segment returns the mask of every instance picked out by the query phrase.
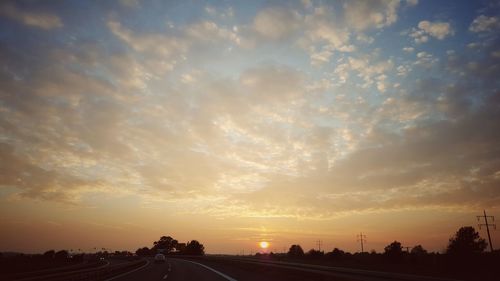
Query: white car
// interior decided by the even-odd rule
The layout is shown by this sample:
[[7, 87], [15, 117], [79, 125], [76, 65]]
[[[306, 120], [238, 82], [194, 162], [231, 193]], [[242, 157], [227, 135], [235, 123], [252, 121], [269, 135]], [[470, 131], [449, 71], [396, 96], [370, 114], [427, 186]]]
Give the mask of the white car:
[[167, 260], [166, 259], [165, 255], [161, 254], [156, 254], [154, 258], [155, 263], [163, 263]]

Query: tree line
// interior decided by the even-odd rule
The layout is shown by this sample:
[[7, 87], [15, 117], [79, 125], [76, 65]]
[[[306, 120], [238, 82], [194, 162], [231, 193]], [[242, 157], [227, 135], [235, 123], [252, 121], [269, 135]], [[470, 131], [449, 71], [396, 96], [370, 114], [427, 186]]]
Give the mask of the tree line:
[[465, 280], [498, 280], [496, 274], [500, 274], [500, 251], [484, 252], [488, 244], [473, 227], [467, 226], [459, 229], [449, 240], [444, 253], [429, 252], [421, 244], [410, 248], [403, 247], [402, 243], [396, 240], [388, 244], [381, 253], [374, 252], [350, 253], [335, 247], [331, 252], [320, 251], [316, 249], [312, 249], [306, 252], [299, 244], [291, 245], [287, 253], [280, 254], [274, 253], [265, 254], [257, 253], [255, 257], [285, 261], [306, 262], [367, 269], [371, 270], [394, 271], [406, 273], [443, 276], [450, 276]]
[[[483, 253], [488, 244], [473, 227], [470, 226], [466, 227], [461, 227], [449, 241], [445, 254], [456, 257], [469, 257], [478, 254]], [[410, 250], [404, 251], [401, 242], [395, 240], [384, 248], [384, 255], [391, 259], [397, 259], [406, 254], [411, 254], [416, 256], [420, 256], [428, 254], [427, 250], [424, 249], [422, 245], [416, 245]], [[301, 246], [297, 244], [291, 246], [287, 254], [290, 257], [298, 258], [307, 256], [312, 258], [326, 255], [327, 256], [338, 257], [346, 254], [347, 253], [337, 248], [336, 248], [331, 252], [325, 254], [324, 252], [318, 250], [312, 249], [305, 253]]]
[[162, 236], [158, 241], [154, 241], [152, 248], [144, 247], [140, 248], [135, 251], [136, 255], [141, 256], [146, 256], [153, 255], [159, 253], [168, 254], [191, 255], [204, 255], [204, 245], [196, 240], [192, 240], [186, 243], [180, 243], [175, 239], [169, 236]]

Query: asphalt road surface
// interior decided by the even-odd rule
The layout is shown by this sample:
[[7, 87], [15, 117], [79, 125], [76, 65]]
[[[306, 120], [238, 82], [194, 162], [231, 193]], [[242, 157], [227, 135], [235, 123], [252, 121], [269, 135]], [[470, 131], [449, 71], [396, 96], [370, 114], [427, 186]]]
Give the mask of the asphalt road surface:
[[329, 270], [324, 268], [318, 267], [299, 266], [291, 264], [262, 263], [232, 259], [216, 258], [186, 259], [172, 258], [167, 258], [167, 262], [159, 264], [150, 259], [148, 264], [141, 268], [133, 272], [109, 279], [109, 281], [131, 281], [136, 280], [177, 281], [186, 280], [209, 281], [251, 281], [255, 280], [262, 281], [374, 281], [390, 280], [425, 281], [439, 281], [447, 279], [427, 278], [420, 276], [402, 275], [389, 273], [384, 273], [384, 275], [375, 275], [371, 272], [360, 270], [350, 270], [346, 271], [338, 270]]
[[151, 258], [148, 264], [142, 268], [133, 272], [116, 277], [107, 280], [114, 281], [131, 281], [142, 280], [147, 281], [152, 280], [161, 281], [159, 280], [175, 281], [188, 280], [211, 281], [236, 281], [228, 276], [226, 276], [222, 273], [214, 271], [196, 262], [179, 259], [168, 258], [166, 262], [162, 263], [155, 263]]

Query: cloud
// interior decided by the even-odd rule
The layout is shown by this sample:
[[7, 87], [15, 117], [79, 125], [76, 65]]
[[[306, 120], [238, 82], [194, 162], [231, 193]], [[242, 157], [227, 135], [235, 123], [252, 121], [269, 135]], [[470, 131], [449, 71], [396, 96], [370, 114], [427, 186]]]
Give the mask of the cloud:
[[497, 17], [490, 17], [483, 15], [479, 15], [481, 16], [476, 17], [470, 25], [469, 30], [476, 33], [485, 32], [490, 32], [500, 28], [500, 22]]
[[[433, 79], [416, 81], [412, 92], [379, 107], [369, 116], [375, 121], [355, 150], [322, 169], [321, 161], [315, 162], [316, 168], [295, 176], [275, 175], [265, 187], [249, 194], [237, 196], [237, 203], [251, 205], [251, 210], [263, 215], [268, 212], [274, 216], [309, 218], [328, 218], [352, 210], [354, 205], [358, 211], [368, 211], [407, 208], [413, 209], [432, 208], [476, 208], [482, 205], [495, 206], [499, 204], [500, 193], [495, 187], [499, 182], [498, 172], [500, 168], [499, 154], [495, 147], [500, 138], [498, 122], [494, 122], [500, 115], [498, 93], [489, 93], [487, 84], [495, 79], [491, 76], [468, 73], [465, 80], [451, 86], [445, 81]], [[422, 112], [404, 121], [405, 127], [397, 131], [383, 127], [389, 119], [396, 119], [413, 111]], [[324, 145], [317, 148], [326, 156], [325, 149], [335, 142], [338, 131], [329, 129], [329, 133], [317, 135]], [[477, 76], [483, 87], [479, 88], [470, 87]], [[481, 65], [485, 68], [494, 63], [483, 61]], [[306, 194], [300, 192], [306, 185], [310, 192]], [[473, 94], [474, 100], [469, 99]]]
[[280, 7], [271, 7], [262, 10], [258, 12], [253, 21], [253, 27], [257, 34], [265, 38], [273, 40], [280, 40], [288, 38], [294, 34], [300, 27], [301, 17], [297, 12], [292, 10], [288, 8]]
[[419, 52], [416, 54], [417, 60], [413, 63], [416, 65], [422, 66], [428, 68], [430, 68], [436, 64], [439, 59], [434, 57], [433, 55], [426, 52]]
[[429, 38], [425, 33], [423, 30], [416, 30], [409, 35], [414, 38], [415, 42], [415, 43], [420, 44], [420, 43], [424, 43], [428, 42]]
[[332, 48], [336, 50], [340, 49], [346, 45], [349, 41], [350, 36], [348, 31], [337, 26], [328, 19], [328, 16], [324, 14], [326, 12], [320, 11], [322, 12], [317, 12], [317, 14], [309, 18], [308, 17], [308, 22], [311, 26], [309, 36], [313, 42], [323, 41], [327, 43]]
[[420, 0], [407, 0], [406, 2], [408, 6], [412, 7], [418, 5], [419, 1]]
[[399, 7], [399, 1], [385, 0], [379, 1], [367, 1], [347, 2], [343, 5], [341, 14], [335, 7], [324, 5], [320, 5], [314, 8], [311, 13], [305, 15], [304, 19], [306, 27], [304, 33], [304, 37], [299, 40], [299, 45], [306, 49], [310, 55], [311, 64], [318, 66], [328, 62], [335, 51], [342, 52], [353, 52], [357, 50], [356, 46], [350, 42], [352, 37], [356, 38], [359, 42], [370, 44], [374, 41], [373, 37], [368, 36], [362, 32], [383, 28], [391, 25], [397, 21], [397, 11]]
[[375, 53], [368, 55], [356, 57], [348, 57], [346, 63], [338, 64], [334, 72], [340, 78], [339, 82], [344, 83], [346, 82], [348, 77], [352, 76], [352, 72], [364, 82], [354, 84], [362, 88], [368, 88], [375, 84], [379, 91], [384, 92], [386, 89], [386, 81], [388, 72], [393, 68], [394, 64], [392, 60], [380, 60], [376, 51]]
[[326, 4], [313, 6], [312, 2], [304, 3], [304, 10], [297, 11], [289, 7], [272, 7], [264, 9], [258, 12], [253, 21], [252, 28], [261, 43], [268, 41], [295, 40], [296, 45], [307, 51], [312, 65], [319, 66], [329, 62], [334, 52], [353, 52], [357, 50], [356, 46], [350, 42], [351, 37], [356, 38], [360, 43], [371, 44], [375, 39], [361, 32], [377, 29], [392, 25], [397, 19], [397, 11], [399, 7], [399, 1], [383, 0], [380, 1], [356, 2], [346, 2], [341, 8]]
[[[40, 68], [32, 61], [33, 70], [27, 83], [17, 83], [2, 72], [2, 77], [6, 82], [1, 93], [2, 136], [16, 141], [15, 146], [29, 148], [31, 152], [22, 152], [24, 160], [29, 153], [33, 169], [28, 164], [9, 166], [16, 171], [8, 170], [5, 174], [14, 177], [30, 169], [40, 175], [23, 185], [17, 184], [14, 179], [3, 178], [1, 186], [14, 186], [23, 192], [29, 189], [30, 198], [80, 203], [88, 192], [112, 190], [117, 194], [138, 192], [142, 198], [180, 199], [193, 196], [210, 197], [219, 188], [237, 191], [243, 189], [237, 185], [261, 185], [263, 180], [254, 169], [261, 171], [275, 168], [272, 159], [263, 160], [279, 151], [274, 139], [282, 139], [281, 125], [289, 122], [289, 106], [283, 110], [273, 108], [279, 104], [289, 104], [301, 100], [302, 77], [300, 73], [288, 67], [271, 65], [247, 69], [237, 79], [219, 81], [202, 72], [190, 71], [183, 77], [185, 81], [196, 79], [197, 83], [176, 83], [175, 87], [161, 82], [161, 95], [147, 95], [151, 88], [150, 78], [143, 73], [149, 69], [148, 61], [137, 59], [130, 53], [110, 54], [97, 45], [82, 45], [68, 50], [37, 50], [38, 56], [63, 62], [48, 68]], [[28, 58], [3, 50], [2, 56], [11, 58], [8, 68], [16, 71], [16, 64]], [[89, 70], [98, 69], [102, 76], [95, 75], [95, 71], [81, 72], [70, 69], [74, 63]], [[272, 127], [277, 134], [269, 134]], [[22, 93], [23, 99], [18, 99], [18, 93]], [[145, 50], [139, 44], [138, 51]], [[205, 88], [200, 93], [198, 86]]]
[[350, 32], [345, 28], [335, 19], [334, 14], [331, 8], [324, 6], [314, 8], [314, 12], [305, 16], [305, 20], [306, 28], [304, 32], [304, 36], [299, 40], [299, 45], [309, 53], [312, 65], [320, 65], [329, 61], [330, 58], [334, 51], [347, 52], [354, 51], [355, 47], [349, 43], [350, 39]]
[[[132, 150], [120, 139], [121, 123], [127, 114], [127, 104], [138, 100], [136, 93], [141, 91], [145, 78], [135, 72], [137, 62], [123, 54], [109, 54], [94, 45], [82, 44], [71, 50], [48, 50], [41, 48], [37, 49], [37, 57], [42, 57], [49, 61], [58, 61], [62, 63], [46, 65], [46, 60], [34, 61], [30, 58], [2, 49], [2, 56], [13, 57], [18, 59], [5, 62], [7, 67], [17, 73], [18, 67], [28, 60], [32, 68], [29, 78], [22, 76], [24, 84], [9, 79], [3, 72], [1, 77], [6, 82], [0, 96], [2, 100], [1, 113], [3, 122], [0, 128], [8, 144], [15, 147], [16, 153], [7, 157], [17, 157], [20, 164], [15, 166], [7, 174], [24, 179], [18, 184], [12, 181], [2, 182], [2, 186], [11, 186], [20, 189], [21, 195], [36, 198], [77, 203], [84, 193], [99, 191], [104, 192], [115, 188], [112, 183], [127, 178], [122, 173], [123, 165], [116, 165], [114, 157], [126, 158]], [[88, 69], [100, 69], [101, 74], [115, 81], [119, 87], [106, 82], [101, 77], [69, 69], [73, 62]], [[93, 170], [97, 162], [101, 162], [103, 166], [98, 170]], [[109, 178], [100, 172], [115, 175]], [[27, 170], [32, 170], [31, 175], [23, 174]]]
[[107, 24], [112, 33], [123, 41], [135, 51], [139, 53], [143, 54], [147, 67], [154, 75], [158, 76], [173, 69], [178, 63], [182, 61], [182, 56], [186, 51], [188, 47], [186, 42], [180, 38], [169, 36], [165, 36], [161, 34], [137, 34], [128, 29], [123, 27], [119, 22], [111, 20], [107, 22]]
[[128, 8], [137, 8], [141, 7], [140, 1], [138, 0], [119, 0], [119, 3], [124, 6]]
[[410, 71], [411, 71], [411, 67], [410, 67], [407, 65], [402, 65], [398, 66], [396, 70], [397, 70], [397, 75], [399, 76], [403, 76], [403, 77], [407, 76]]
[[397, 18], [397, 11], [401, 1], [387, 0], [378, 0], [376, 1], [349, 1], [344, 4], [344, 15], [348, 26], [352, 26], [356, 30], [363, 30], [371, 28], [382, 28], [390, 25], [396, 22]]
[[410, 53], [412, 53], [415, 49], [412, 47], [405, 47], [404, 46], [403, 51]]
[[264, 100], [273, 101], [273, 100], [287, 102], [300, 95], [302, 80], [300, 73], [286, 66], [274, 66], [265, 66], [249, 69], [242, 73], [240, 79], [242, 85], [250, 91], [250, 95], [258, 96], [258, 102], [264, 102]]
[[29, 162], [27, 155], [18, 155], [15, 151], [13, 146], [7, 143], [0, 143], [0, 155], [4, 160], [0, 166], [0, 185], [17, 188], [17, 196], [38, 199], [68, 203], [72, 204], [78, 201], [80, 193], [77, 190], [85, 189], [90, 186], [94, 186], [99, 183], [96, 181], [89, 181], [66, 174], [62, 174], [52, 170], [48, 170]]
[[9, 3], [4, 3], [0, 5], [0, 14], [6, 17], [19, 22], [25, 25], [34, 27], [46, 30], [49, 30], [63, 27], [63, 23], [59, 17], [55, 15], [47, 13], [32, 11], [23, 11], [19, 9], [14, 5]]
[[233, 7], [228, 7], [224, 8], [208, 5], [206, 7], [205, 5], [204, 11], [211, 17], [218, 17], [222, 19], [228, 19], [234, 17], [234, 11]]
[[206, 42], [220, 42], [221, 40], [231, 42], [236, 45], [243, 45], [243, 39], [235, 31], [225, 28], [220, 27], [215, 23], [211, 21], [202, 21], [189, 26], [186, 30], [187, 35], [199, 41]]
[[[159, 203], [176, 212], [194, 212], [218, 216], [306, 218], [330, 218], [346, 212], [364, 212], [414, 208], [473, 208], [480, 205], [498, 206], [499, 155], [497, 147], [499, 142], [498, 71], [498, 60], [492, 58], [498, 45], [491, 41], [472, 53], [459, 47], [440, 60], [432, 50], [416, 51], [412, 46], [391, 54], [377, 48], [385, 28], [396, 22], [396, 2], [346, 2], [346, 7], [308, 4], [304, 11], [277, 7], [264, 9], [236, 27], [215, 17], [176, 22], [173, 28], [145, 26], [138, 26], [116, 14], [109, 15], [103, 33], [113, 36], [90, 40], [76, 37], [63, 44], [58, 41], [25, 50], [11, 41], [0, 47], [0, 56], [3, 66], [0, 70], [0, 127], [2, 159], [0, 185], [17, 193], [19, 197], [84, 205], [89, 195], [105, 193], [114, 198], [129, 194], [146, 207]], [[446, 35], [436, 22], [418, 26], [419, 40], [452, 36], [451, 26]], [[344, 8], [361, 21], [354, 23], [341, 16]], [[228, 47], [243, 47], [254, 40], [253, 48], [237, 48], [227, 51]]]
[[170, 64], [174, 64], [174, 60], [169, 60], [177, 55], [179, 53], [186, 49], [185, 42], [173, 36], [166, 36], [158, 34], [137, 34], [128, 29], [123, 27], [120, 22], [110, 20], [106, 23], [112, 33], [129, 45], [136, 51], [148, 54], [152, 54], [166, 60], [165, 63]]
[[418, 25], [418, 29], [414, 28], [410, 36], [413, 37], [416, 43], [423, 43], [428, 42], [429, 36], [439, 39], [437, 40], [442, 40], [445, 38], [454, 34], [454, 31], [449, 23], [445, 22], [439, 22], [421, 21]]
[[451, 28], [450, 24], [445, 22], [436, 22], [423, 21], [419, 22], [418, 27], [423, 30], [428, 34], [440, 40], [441, 40], [448, 36], [449, 35], [453, 35], [454, 31]]
[[314, 52], [310, 54], [311, 64], [314, 65], [320, 65], [324, 63], [326, 63], [330, 61], [330, 57], [333, 55], [333, 51], [328, 49], [329, 48], [324, 48], [324, 50], [318, 52]]

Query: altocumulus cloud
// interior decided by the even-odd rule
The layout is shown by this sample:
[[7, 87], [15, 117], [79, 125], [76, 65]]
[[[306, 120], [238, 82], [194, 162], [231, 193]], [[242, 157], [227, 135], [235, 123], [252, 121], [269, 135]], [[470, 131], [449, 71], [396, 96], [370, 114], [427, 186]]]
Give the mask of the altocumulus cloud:
[[14, 4], [5, 2], [0, 5], [0, 14], [5, 17], [23, 24], [29, 26], [47, 30], [64, 27], [60, 18], [56, 15], [44, 12], [34, 11], [28, 11], [17, 8]]
[[[381, 1], [333, 3], [291, 3], [279, 6], [268, 6], [243, 17], [240, 7], [201, 9], [199, 15], [188, 21], [169, 24], [169, 14], [140, 26], [141, 12], [168, 8], [149, 7], [147, 2], [125, 1], [126, 6], [85, 4], [102, 18], [92, 23], [99, 27], [94, 33], [85, 33], [76, 23], [57, 16], [62, 9], [56, 5], [41, 11], [8, 1], [1, 15], [10, 28], [21, 28], [18, 23], [47, 30], [30, 38], [20, 38], [13, 34], [2, 35], [0, 80], [1, 184], [17, 200], [37, 199], [85, 205], [86, 194], [135, 195], [145, 202], [167, 201], [184, 212], [207, 212], [215, 216], [263, 216], [324, 218], [351, 211], [391, 210], [401, 208], [469, 208], [500, 205], [500, 162], [500, 97], [498, 79], [499, 59], [489, 55], [497, 51], [498, 35], [492, 34], [473, 52], [463, 44], [448, 52], [442, 46], [423, 50], [417, 43], [426, 42], [425, 35], [439, 39], [426, 44], [443, 44], [456, 32], [449, 23], [433, 21], [400, 22], [400, 13], [411, 12], [417, 1], [405, 6], [398, 1]], [[479, 16], [467, 24], [471, 36], [496, 28], [496, 18]], [[388, 53], [378, 45], [398, 32], [416, 27], [410, 40], [397, 45]], [[235, 16], [217, 16], [217, 11], [231, 10]]]

